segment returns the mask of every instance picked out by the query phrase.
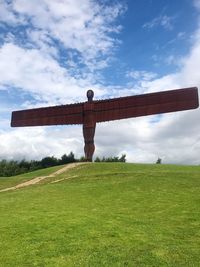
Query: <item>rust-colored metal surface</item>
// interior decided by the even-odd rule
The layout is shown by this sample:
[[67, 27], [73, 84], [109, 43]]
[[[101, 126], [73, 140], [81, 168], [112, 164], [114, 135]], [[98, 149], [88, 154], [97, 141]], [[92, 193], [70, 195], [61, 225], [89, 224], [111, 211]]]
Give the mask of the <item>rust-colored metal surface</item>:
[[85, 103], [84, 102], [83, 123], [83, 133], [85, 145], [84, 147], [85, 157], [87, 160], [88, 161], [92, 161], [92, 158], [95, 150], [94, 139], [96, 124], [96, 120], [94, 110], [95, 105], [94, 104], [92, 100]]
[[31, 109], [27, 110], [16, 111], [12, 112], [11, 126], [13, 127], [34, 126], [57, 125], [70, 124], [82, 124], [83, 122], [83, 103], [78, 103], [80, 104], [75, 104], [58, 106], [42, 108]]
[[12, 112], [11, 127], [36, 126], [55, 125], [70, 124], [83, 124], [83, 133], [85, 144], [84, 150], [86, 160], [92, 161], [93, 154], [95, 149], [94, 143], [94, 139], [96, 123], [113, 120], [157, 114], [193, 109], [197, 108], [199, 105], [198, 94], [198, 90], [196, 87], [187, 88], [140, 95], [125, 97], [103, 100], [97, 101], [93, 101], [94, 94], [92, 90], [87, 91], [88, 102], [75, 104], [51, 107], [17, 111]]
[[198, 93], [197, 88], [185, 88], [187, 89], [182, 89], [166, 91], [156, 93], [152, 93], [127, 97], [118, 98], [107, 100], [99, 101], [95, 102], [95, 110], [96, 122], [101, 122], [105, 121], [116, 120], [134, 117], [165, 113], [197, 108], [199, 104], [198, 101]]

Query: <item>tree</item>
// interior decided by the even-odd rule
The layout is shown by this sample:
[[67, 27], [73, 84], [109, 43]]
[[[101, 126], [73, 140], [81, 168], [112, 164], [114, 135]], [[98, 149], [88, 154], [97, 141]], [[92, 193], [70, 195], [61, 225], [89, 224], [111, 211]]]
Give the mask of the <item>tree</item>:
[[58, 160], [53, 156], [51, 157], [46, 157], [41, 160], [41, 165], [44, 169], [45, 168], [58, 165]]
[[158, 157], [157, 162], [156, 160], [156, 164], [161, 164], [162, 163], [162, 159]]
[[119, 159], [120, 162], [126, 162], [126, 154], [122, 154], [122, 155]]
[[95, 162], [100, 162], [101, 161], [99, 157], [96, 157]]
[[76, 160], [73, 152], [71, 152], [67, 155], [65, 154], [61, 157], [60, 164], [64, 164], [76, 162]]
[[24, 173], [40, 169], [68, 163], [76, 162], [78, 160], [75, 157], [73, 152], [70, 152], [68, 155], [64, 154], [61, 158], [60, 160], [53, 156], [51, 157], [46, 157], [41, 160], [42, 161], [37, 161], [33, 160], [29, 162], [29, 161], [24, 160], [18, 161], [11, 160], [11, 161], [4, 160], [0, 160], [0, 177], [7, 177]]
[[126, 162], [126, 154], [121, 154], [123, 155], [119, 158], [118, 156], [110, 157], [105, 158], [107, 157], [104, 157], [102, 159], [98, 157], [96, 157], [95, 162]]

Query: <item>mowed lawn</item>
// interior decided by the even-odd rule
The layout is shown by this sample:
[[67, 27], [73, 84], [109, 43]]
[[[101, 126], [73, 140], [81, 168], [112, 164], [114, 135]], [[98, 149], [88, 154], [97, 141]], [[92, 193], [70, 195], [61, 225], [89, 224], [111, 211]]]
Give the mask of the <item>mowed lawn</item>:
[[[93, 163], [80, 166], [56, 177], [50, 178], [39, 185], [35, 185], [14, 191], [0, 193], [0, 266], [20, 266], [46, 266], [50, 267], [59, 266], [89, 266], [93, 267], [116, 266], [200, 266], [200, 167], [164, 165], [151, 165], [116, 163]], [[56, 183], [50, 183], [50, 180], [70, 178]]]

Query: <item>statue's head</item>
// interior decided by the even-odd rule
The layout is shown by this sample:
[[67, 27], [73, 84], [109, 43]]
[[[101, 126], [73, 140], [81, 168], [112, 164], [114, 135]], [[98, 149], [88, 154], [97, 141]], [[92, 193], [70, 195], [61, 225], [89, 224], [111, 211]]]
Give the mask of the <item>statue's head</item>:
[[94, 94], [93, 90], [88, 90], [87, 93], [87, 97], [89, 102], [93, 100]]

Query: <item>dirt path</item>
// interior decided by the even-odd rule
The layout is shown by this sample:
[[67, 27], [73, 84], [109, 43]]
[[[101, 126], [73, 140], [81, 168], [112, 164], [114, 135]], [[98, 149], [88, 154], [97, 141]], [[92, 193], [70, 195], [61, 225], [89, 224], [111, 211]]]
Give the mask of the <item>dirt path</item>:
[[51, 174], [46, 176], [41, 176], [34, 178], [30, 180], [17, 185], [12, 187], [7, 188], [0, 190], [0, 192], [2, 192], [14, 190], [25, 187], [36, 184], [45, 179], [50, 177], [54, 177], [58, 175], [63, 173], [69, 169], [74, 168], [77, 166], [79, 166], [83, 164], [87, 164], [85, 163], [73, 163], [71, 164], [67, 164], [66, 166]]

